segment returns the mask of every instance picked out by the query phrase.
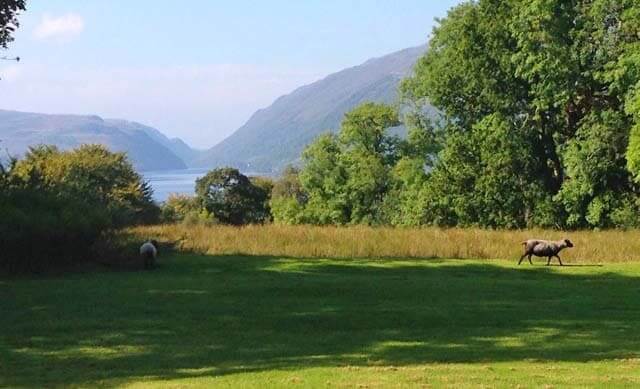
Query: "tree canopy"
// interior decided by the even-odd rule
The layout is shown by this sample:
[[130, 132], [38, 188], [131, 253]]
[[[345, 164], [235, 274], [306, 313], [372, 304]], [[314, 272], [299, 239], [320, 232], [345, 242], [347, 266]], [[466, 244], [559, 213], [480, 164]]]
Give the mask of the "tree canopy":
[[12, 35], [19, 26], [19, 22], [17, 18], [19, 12], [26, 10], [26, 0], [2, 0], [0, 3], [0, 48], [7, 49], [9, 43], [13, 41], [13, 37]]
[[253, 184], [250, 179], [233, 168], [220, 168], [211, 171], [196, 181], [196, 199], [200, 206], [218, 221], [224, 223], [238, 225], [263, 222], [269, 219], [270, 213], [267, 207], [271, 185], [263, 180]]
[[427, 222], [435, 223], [508, 227], [539, 225], [575, 228], [584, 227], [605, 227], [637, 224], [640, 163], [638, 95], [640, 88], [640, 4], [633, 0], [570, 1], [566, 0], [482, 0], [456, 6], [434, 31], [429, 51], [416, 65], [414, 75], [403, 82], [402, 89], [405, 98], [412, 101], [429, 101], [442, 112], [445, 136], [437, 162], [426, 184], [426, 197], [430, 210], [425, 216]]
[[[346, 115], [338, 135], [324, 134], [305, 150], [299, 175], [286, 177], [289, 182], [298, 182], [303, 194], [275, 195], [273, 201], [287, 207], [274, 207], [275, 221], [342, 224], [353, 223], [408, 225], [448, 225], [516, 228], [531, 226], [566, 228], [640, 226], [640, 3], [634, 0], [481, 0], [466, 2], [451, 9], [434, 30], [427, 53], [418, 61], [413, 74], [401, 83], [400, 115], [393, 108], [371, 103], [358, 107]], [[398, 124], [400, 117], [409, 131], [404, 140], [391, 136], [387, 130]], [[427, 102], [439, 111], [438, 117], [424, 115]]]

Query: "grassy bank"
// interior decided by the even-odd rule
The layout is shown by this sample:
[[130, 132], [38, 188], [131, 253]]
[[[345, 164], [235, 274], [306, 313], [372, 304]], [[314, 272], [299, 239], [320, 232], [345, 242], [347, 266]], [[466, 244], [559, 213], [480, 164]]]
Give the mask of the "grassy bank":
[[518, 267], [507, 261], [401, 260], [333, 260], [179, 254], [164, 257], [156, 271], [90, 273], [44, 279], [0, 280], [0, 387], [85, 387], [108, 386], [139, 387], [209, 387], [217, 385], [238, 387], [299, 386], [395, 387], [428, 385], [441, 386], [605, 386], [640, 385], [640, 264], [612, 264], [603, 266], [545, 267]]
[[141, 238], [150, 236], [174, 243], [180, 248], [206, 254], [224, 254], [267, 255], [301, 257], [342, 258], [373, 258], [377, 257], [490, 259], [497, 258], [517, 260], [522, 253], [521, 241], [528, 238], [557, 239], [569, 237], [576, 247], [562, 251], [561, 256], [567, 263], [591, 263], [640, 261], [640, 231], [583, 231], [565, 232], [538, 230], [514, 231], [494, 231], [478, 229], [449, 229], [427, 228], [416, 229], [349, 227], [279, 226], [275, 225], [238, 227], [222, 226], [207, 227], [203, 226], [162, 225], [135, 229], [134, 233]]

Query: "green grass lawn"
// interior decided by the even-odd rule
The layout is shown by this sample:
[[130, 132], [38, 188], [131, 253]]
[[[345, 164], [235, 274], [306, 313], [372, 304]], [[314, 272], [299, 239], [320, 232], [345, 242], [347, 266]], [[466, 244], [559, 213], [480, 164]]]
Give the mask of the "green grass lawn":
[[412, 260], [303, 260], [267, 257], [224, 257], [178, 254], [162, 258], [160, 267], [153, 271], [84, 273], [58, 277], [0, 280], [0, 387], [66, 387], [127, 386], [208, 387], [213, 385], [252, 387], [279, 386], [451, 386], [640, 386], [640, 264], [573, 267], [516, 266], [512, 261]]

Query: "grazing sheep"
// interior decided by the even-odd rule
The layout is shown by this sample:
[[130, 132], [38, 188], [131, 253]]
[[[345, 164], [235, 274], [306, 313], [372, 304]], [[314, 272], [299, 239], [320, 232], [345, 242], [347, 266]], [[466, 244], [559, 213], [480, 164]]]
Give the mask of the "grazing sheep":
[[157, 248], [158, 244], [156, 240], [149, 240], [141, 245], [140, 250], [140, 254], [143, 259], [144, 268], [147, 269], [151, 268], [155, 263], [156, 258], [158, 254]]
[[556, 257], [562, 267], [563, 265], [558, 254], [562, 249], [569, 247], [574, 247], [573, 243], [568, 239], [564, 239], [557, 241], [551, 241], [534, 239], [530, 239], [522, 242], [525, 252], [519, 260], [518, 265], [520, 265], [523, 259], [528, 256], [528, 260], [532, 265], [531, 256], [534, 255], [540, 257], [548, 257], [547, 266], [550, 265], [551, 257]]

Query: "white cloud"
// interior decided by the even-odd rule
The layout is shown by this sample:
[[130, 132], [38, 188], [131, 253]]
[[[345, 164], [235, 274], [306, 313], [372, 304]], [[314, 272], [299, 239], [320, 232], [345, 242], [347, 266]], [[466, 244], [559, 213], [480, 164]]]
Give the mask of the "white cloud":
[[34, 30], [33, 35], [36, 39], [43, 40], [67, 41], [72, 39], [78, 35], [84, 30], [85, 24], [83, 17], [74, 13], [68, 13], [68, 14], [57, 16], [52, 16], [47, 14], [43, 15], [41, 20]]

